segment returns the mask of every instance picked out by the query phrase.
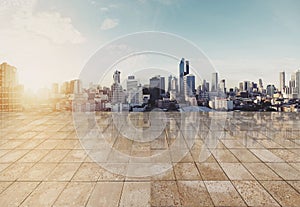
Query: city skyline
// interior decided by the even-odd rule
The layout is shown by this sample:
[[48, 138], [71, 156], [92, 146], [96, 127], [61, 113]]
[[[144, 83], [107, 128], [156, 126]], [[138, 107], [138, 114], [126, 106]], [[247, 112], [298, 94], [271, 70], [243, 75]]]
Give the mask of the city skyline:
[[[120, 36], [141, 31], [163, 31], [173, 33], [193, 42], [200, 47], [213, 63], [217, 72], [223, 75], [222, 78], [228, 80], [226, 84], [231, 87], [246, 79], [255, 81], [260, 78], [264, 79], [265, 84], [275, 84], [279, 87], [278, 72], [285, 70], [289, 75], [300, 67], [299, 34], [298, 24], [300, 3], [296, 1], [253, 1], [249, 2], [232, 0], [226, 2], [214, 1], [184, 1], [178, 0], [168, 1], [149, 1], [137, 0], [126, 3], [117, 1], [51, 1], [37, 0], [21, 1], [16, 0], [12, 1], [0, 1], [1, 9], [0, 31], [2, 35], [0, 43], [5, 49], [0, 52], [0, 61], [10, 63], [19, 69], [20, 82], [27, 87], [35, 90], [40, 87], [50, 86], [52, 82], [60, 82], [78, 77], [89, 57], [102, 45]], [[136, 16], [133, 20], [128, 14], [135, 10]], [[180, 11], [189, 11], [177, 18]]]
[[[254, 83], [258, 84], [263, 84], [264, 88], [268, 85], [274, 85], [277, 90], [281, 92], [287, 92], [283, 90], [282, 85], [283, 85], [285, 89], [291, 87], [291, 81], [296, 81], [296, 75], [300, 69], [298, 69], [291, 73], [292, 74], [287, 74], [286, 71], [278, 71], [279, 76], [278, 80], [278, 84], [270, 83], [265, 83], [262, 77], [255, 80], [250, 80], [248, 79], [237, 82], [236, 85], [230, 86], [227, 84], [230, 79], [223, 79], [224, 75], [220, 74], [217, 72], [212, 73], [211, 79], [200, 79], [198, 77], [198, 82], [195, 83], [196, 87], [203, 85], [203, 80], [205, 84], [206, 83], [211, 84], [209, 90], [210, 91], [215, 91], [220, 84], [224, 85], [220, 88], [224, 87], [227, 91], [230, 89], [240, 88], [240, 84], [244, 82]], [[72, 79], [68, 79], [61, 82], [52, 82], [49, 86], [45, 86], [38, 88], [34, 91], [21, 83], [20, 84], [25, 92], [32, 92], [36, 93], [41, 90], [46, 88], [50, 89], [55, 84], [59, 84], [62, 88], [62, 85], [66, 82], [79, 79], [77, 77]], [[83, 88], [87, 88], [90, 83], [101, 85], [103, 87], [109, 87], [111, 80], [107, 79], [104, 83], [106, 84], [92, 83], [94, 82], [87, 83], [83, 83]], [[145, 85], [149, 85], [149, 77], [140, 77], [136, 79], [140, 84]], [[127, 78], [131, 76], [136, 78], [134, 74], [130, 74], [123, 76], [119, 77], [121, 85], [126, 84]], [[180, 83], [180, 74], [178, 76], [174, 75], [174, 70], [173, 73], [163, 75], [164, 78], [174, 77], [177, 78], [179, 83]], [[161, 74], [153, 73], [152, 75], [153, 77], [157, 76], [161, 76]], [[16, 73], [16, 78], [18, 81], [18, 73]], [[178, 89], [180, 92], [180, 85], [178, 83]], [[189, 64], [189, 60], [186, 60], [187, 61], [187, 68]], [[168, 85], [166, 83], [165, 89], [167, 90]], [[184, 72], [185, 75], [189, 74], [189, 72]], [[17, 68], [9, 63], [11, 67]], [[117, 70], [115, 69], [110, 72], [112, 73]], [[1, 64], [8, 64], [6, 61]], [[181, 62], [186, 59], [182, 58]], [[226, 85], [224, 84], [226, 80]], [[180, 62], [179, 67], [180, 71], [180, 69]], [[117, 69], [121, 71], [123, 70]]]

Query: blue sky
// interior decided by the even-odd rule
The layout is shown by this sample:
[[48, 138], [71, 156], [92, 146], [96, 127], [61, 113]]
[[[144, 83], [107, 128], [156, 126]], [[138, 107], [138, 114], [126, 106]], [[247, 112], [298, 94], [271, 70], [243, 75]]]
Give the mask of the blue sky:
[[[237, 86], [239, 81], [245, 80], [258, 81], [258, 78], [263, 78], [265, 85], [269, 83], [278, 83], [279, 71], [284, 70], [289, 74], [300, 67], [300, 1], [296, 0], [179, 0], [126, 0], [122, 1], [102, 0], [28, 0], [33, 2], [25, 7], [22, 0], [15, 0], [18, 4], [12, 6], [6, 4], [0, 12], [7, 10], [13, 11], [13, 28], [2, 20], [1, 24], [5, 25], [4, 29], [10, 36], [1, 40], [17, 46], [7, 51], [0, 52], [0, 61], [6, 61], [17, 66], [21, 70], [20, 79], [23, 83], [29, 82], [31, 76], [25, 77], [29, 73], [38, 73], [40, 78], [34, 85], [39, 86], [43, 83], [50, 84], [50, 79], [54, 81], [61, 81], [75, 78], [89, 58], [100, 46], [120, 36], [141, 31], [160, 31], [173, 33], [193, 42], [200, 47], [211, 60], [221, 77], [225, 78], [230, 86]], [[23, 45], [25, 40], [31, 42], [32, 49], [26, 49], [26, 54], [33, 54], [25, 57], [16, 57], [14, 50], [20, 51], [20, 45], [26, 48], [30, 45]], [[22, 43], [16, 43], [10, 34], [20, 30], [20, 34], [25, 33]], [[34, 63], [37, 56], [42, 56], [39, 63]], [[39, 50], [45, 52], [36, 53], [30, 50]], [[20, 11], [28, 13], [23, 17]], [[45, 29], [43, 25], [50, 25]]]

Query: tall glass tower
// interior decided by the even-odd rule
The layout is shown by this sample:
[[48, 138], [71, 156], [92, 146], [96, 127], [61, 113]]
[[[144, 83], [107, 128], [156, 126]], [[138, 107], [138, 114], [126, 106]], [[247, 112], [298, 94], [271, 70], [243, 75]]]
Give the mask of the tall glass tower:
[[188, 75], [189, 73], [189, 61], [185, 61], [185, 60], [186, 59], [182, 58], [179, 64], [179, 87], [180, 95], [183, 96], [185, 92], [184, 91], [184, 76]]
[[184, 58], [182, 58], [179, 64], [179, 83], [180, 87], [179, 88], [180, 94], [183, 94], [184, 92], [184, 79], [183, 81], [184, 73], [184, 68], [185, 62]]

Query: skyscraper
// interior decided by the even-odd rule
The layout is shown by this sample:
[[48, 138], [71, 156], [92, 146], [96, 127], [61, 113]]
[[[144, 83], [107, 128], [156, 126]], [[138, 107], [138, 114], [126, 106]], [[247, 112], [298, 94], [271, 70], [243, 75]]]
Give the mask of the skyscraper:
[[189, 74], [184, 76], [184, 87], [185, 91], [184, 96], [185, 94], [185, 100], [188, 100], [189, 97], [191, 97], [195, 96], [195, 76], [191, 74]]
[[77, 79], [73, 80], [71, 80], [70, 83], [70, 92], [73, 94], [81, 94], [82, 92], [82, 84], [81, 80]]
[[186, 59], [182, 58], [179, 64], [179, 86], [180, 94], [183, 95], [184, 95], [184, 76], [189, 74], [189, 61], [185, 61], [185, 60]]
[[296, 87], [296, 93], [298, 94], [297, 97], [298, 98], [300, 98], [300, 70], [297, 70], [295, 74], [295, 79], [296, 85], [295, 83]]
[[243, 82], [240, 82], [239, 85], [239, 91], [242, 92], [244, 91], [244, 87], [243, 84], [244, 86]]
[[274, 93], [275, 93], [276, 89], [274, 85], [268, 85], [266, 91], [267, 89], [267, 94], [268, 96], [273, 97]]
[[19, 111], [22, 109], [21, 102], [21, 97], [23, 88], [18, 84], [17, 77], [17, 69], [13, 66], [10, 65], [6, 63], [2, 63], [1, 65], [0, 63], [0, 111], [4, 111], [8, 112], [15, 111]]
[[116, 70], [113, 75], [113, 77], [114, 83], [119, 84], [120, 84], [120, 74], [121, 72]]
[[124, 103], [125, 96], [121, 85], [120, 82], [120, 74], [121, 72], [117, 70], [116, 70], [113, 75], [113, 78], [114, 82], [111, 87], [112, 93], [112, 103], [115, 104]]
[[131, 104], [138, 104], [142, 103], [143, 99], [143, 96], [142, 87], [139, 83], [138, 80], [135, 79], [135, 76], [131, 75], [132, 76], [128, 76], [127, 83], [127, 87], [128, 103]]
[[259, 79], [259, 87], [258, 85], [259, 88], [263, 88], [263, 83], [262, 79]]
[[216, 72], [214, 73], [212, 73], [212, 77], [211, 90], [213, 92], [217, 92], [218, 90], [218, 73]]
[[188, 75], [189, 73], [189, 61], [186, 61], [186, 69], [184, 75]]
[[[170, 90], [168, 90], [169, 92], [172, 91], [177, 93], [178, 91], [178, 79], [176, 77], [172, 76], [170, 76], [169, 78], [169, 82], [170, 86], [169, 84], [170, 89], [169, 87]], [[170, 78], [171, 77], [171, 80]]]
[[220, 87], [220, 92], [225, 93], [226, 93], [226, 88], [225, 79], [222, 79], [220, 82], [220, 86], [219, 89]]
[[152, 103], [154, 102], [161, 97], [161, 95], [165, 93], [165, 78], [158, 75], [159, 76], [152, 77], [150, 80], [150, 101], [151, 99]]
[[285, 72], [283, 71], [282, 73], [281, 71], [279, 77], [280, 75], [280, 88], [279, 89], [282, 93], [285, 92], [286, 85], [285, 84]]
[[179, 80], [180, 88], [180, 92], [182, 95], [184, 88], [183, 80], [184, 74], [184, 65], [185, 61], [184, 58], [182, 58], [179, 64]]
[[168, 87], [167, 91], [170, 92], [171, 90], [172, 80], [172, 76], [171, 74], [168, 78]]
[[244, 86], [243, 90], [249, 92], [251, 92], [251, 85], [250, 81], [244, 81]]
[[291, 75], [291, 79], [289, 83], [289, 85], [291, 89], [291, 93], [294, 94], [292, 93], [296, 94], [296, 74], [295, 73]]

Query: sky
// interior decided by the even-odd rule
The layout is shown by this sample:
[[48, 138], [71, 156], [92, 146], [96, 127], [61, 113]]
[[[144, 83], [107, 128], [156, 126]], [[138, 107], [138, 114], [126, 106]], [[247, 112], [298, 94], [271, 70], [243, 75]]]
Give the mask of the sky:
[[[165, 32], [177, 35], [197, 45], [209, 59], [221, 78], [227, 79], [227, 88], [237, 86], [240, 81], [246, 80], [258, 82], [259, 77], [263, 79], [264, 85], [272, 83], [278, 85], [280, 71], [286, 71], [288, 80], [291, 73], [300, 68], [300, 0], [155, 0], [126, 0], [122, 1], [104, 0], [0, 0], [0, 62], [6, 62], [18, 68], [19, 81], [27, 88], [34, 89], [50, 86], [54, 82], [60, 82], [78, 78], [82, 70], [97, 51], [104, 45], [118, 38], [129, 34], [146, 31], [154, 31]], [[169, 69], [171, 73], [177, 74], [177, 68], [171, 68], [170, 61], [165, 61], [169, 64], [160, 66]], [[205, 68], [193, 68], [197, 70], [205, 70]], [[103, 69], [99, 69], [99, 74], [103, 73]], [[187, 51], [187, 59], [190, 59]]]

